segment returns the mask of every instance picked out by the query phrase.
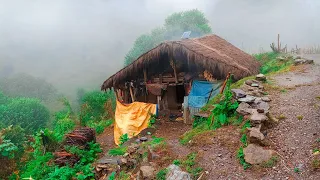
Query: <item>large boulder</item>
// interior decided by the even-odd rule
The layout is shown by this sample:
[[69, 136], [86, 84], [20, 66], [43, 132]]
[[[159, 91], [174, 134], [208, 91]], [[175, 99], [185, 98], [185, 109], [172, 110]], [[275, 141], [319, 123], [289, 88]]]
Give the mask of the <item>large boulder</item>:
[[253, 101], [257, 98], [256, 97], [248, 95], [247, 96], [243, 98], [239, 98], [238, 101], [241, 102], [250, 103], [255, 102]]
[[266, 76], [262, 74], [258, 74], [257, 76], [256, 74], [256, 80], [261, 81], [266, 81]]
[[258, 145], [253, 144], [249, 144], [246, 148], [243, 149], [244, 155], [244, 157], [245, 161], [251, 164], [260, 164], [266, 161], [268, 161], [271, 157], [275, 155], [275, 151], [271, 150], [267, 150], [262, 147]]
[[247, 103], [243, 102], [241, 102], [236, 110], [239, 114], [243, 115], [247, 115], [251, 114], [252, 110], [251, 106]]
[[231, 89], [231, 90], [234, 95], [236, 99], [246, 97], [246, 92], [241, 89]]
[[252, 114], [249, 119], [250, 119], [251, 123], [256, 124], [260, 124], [268, 119], [268, 117], [263, 113], [259, 113], [257, 109], [253, 109], [252, 112]]
[[191, 177], [189, 173], [182, 171], [180, 167], [176, 165], [173, 164], [171, 165], [167, 168], [168, 172], [166, 176], [166, 180], [191, 180]]
[[268, 103], [262, 100], [262, 98], [256, 98], [252, 104], [251, 105], [252, 108], [259, 109], [263, 109], [266, 114], [269, 110], [270, 108], [270, 107]]
[[145, 179], [154, 179], [155, 177], [155, 168], [153, 166], [149, 165], [144, 165], [146, 166], [141, 166], [140, 169], [140, 173], [144, 180]]
[[260, 124], [258, 127], [255, 127], [247, 128], [249, 132], [249, 142], [252, 143], [260, 144], [264, 145], [265, 143], [264, 144], [265, 137], [263, 133], [262, 134], [260, 130], [261, 126]]

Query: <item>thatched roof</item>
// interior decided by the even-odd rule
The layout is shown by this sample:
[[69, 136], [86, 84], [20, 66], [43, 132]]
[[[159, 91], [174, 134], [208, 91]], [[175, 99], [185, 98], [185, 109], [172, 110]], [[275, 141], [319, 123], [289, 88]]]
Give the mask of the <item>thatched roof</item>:
[[235, 80], [238, 80], [244, 77], [259, 73], [260, 63], [251, 56], [220, 37], [216, 35], [209, 35], [200, 38], [192, 39], [185, 39], [177, 41], [170, 41], [164, 42], [139, 57], [139, 58], [110, 77], [104, 82], [101, 88], [103, 90], [116, 86], [127, 81], [134, 80], [138, 77], [143, 78], [143, 70], [145, 67], [148, 71], [148, 76], [154, 75], [164, 70], [169, 63], [170, 57], [174, 58], [177, 65], [179, 64], [183, 64], [183, 70], [188, 69], [191, 71], [195, 68], [209, 71], [217, 79], [224, 79], [230, 71], [234, 76]]

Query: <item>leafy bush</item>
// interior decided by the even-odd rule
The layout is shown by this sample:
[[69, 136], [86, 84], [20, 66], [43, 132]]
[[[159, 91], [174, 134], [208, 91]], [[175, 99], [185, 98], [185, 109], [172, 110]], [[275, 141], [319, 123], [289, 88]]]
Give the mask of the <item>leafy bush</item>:
[[293, 59], [291, 58], [286, 58], [282, 60], [277, 59], [277, 58], [280, 54], [273, 52], [266, 52], [268, 53], [263, 53], [254, 55], [256, 59], [262, 63], [260, 70], [261, 73], [265, 74], [273, 72], [277, 72], [283, 70], [290, 65], [293, 64]]
[[92, 91], [90, 92], [86, 92], [81, 99], [80, 121], [82, 125], [86, 125], [90, 123], [91, 121], [96, 122], [98, 122], [104, 119], [107, 119], [113, 116], [113, 115], [109, 113], [114, 113], [112, 112], [106, 112], [105, 107], [105, 103], [106, 105], [107, 101], [111, 101], [112, 110], [116, 109], [115, 108], [115, 99], [114, 95], [112, 91], [103, 92], [99, 91]]
[[6, 126], [11, 125], [18, 125], [25, 129], [27, 133], [32, 133], [36, 130], [40, 128], [45, 127], [49, 119], [49, 111], [44, 105], [43, 106], [39, 100], [30, 98], [14, 98], [10, 100], [10, 102], [6, 105], [1, 107], [0, 114], [0, 119], [1, 117], [3, 122]]
[[0, 150], [1, 156], [2, 156], [10, 158], [14, 158], [14, 155], [15, 153], [18, 149], [19, 148], [15, 145], [9, 140], [2, 140], [0, 139], [1, 141], [0, 146]]
[[[233, 102], [232, 99], [232, 93], [230, 89], [230, 87], [232, 79], [232, 74], [227, 81], [227, 83], [224, 92], [224, 96], [222, 100], [217, 104], [214, 105], [215, 108], [213, 109], [211, 114], [209, 118], [208, 119], [208, 126], [213, 128], [214, 129], [220, 128], [221, 126], [226, 125], [230, 123], [229, 118], [235, 115], [236, 114], [236, 110], [238, 106], [238, 102], [236, 101]], [[212, 124], [213, 122], [213, 126]]]
[[3, 139], [8, 140], [10, 140], [18, 149], [17, 148], [18, 157], [22, 156], [22, 155], [24, 151], [24, 145], [26, 141], [27, 140], [23, 129], [19, 126], [10, 126], [8, 127], [3, 129], [1, 133], [2, 133], [3, 137]]

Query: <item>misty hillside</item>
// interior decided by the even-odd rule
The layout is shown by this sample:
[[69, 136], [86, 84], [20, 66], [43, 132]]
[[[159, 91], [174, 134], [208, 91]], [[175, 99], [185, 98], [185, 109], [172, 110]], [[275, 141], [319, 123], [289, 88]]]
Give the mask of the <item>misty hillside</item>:
[[16, 73], [23, 72], [46, 79], [57, 87], [60, 91], [71, 94], [79, 87], [92, 88], [98, 88], [105, 79], [123, 66], [124, 57], [131, 47], [135, 39], [140, 35], [149, 32], [152, 28], [163, 25], [165, 17], [176, 11], [197, 8], [205, 13], [210, 22], [213, 32], [228, 40], [240, 48], [250, 53], [269, 50], [270, 39], [276, 39], [276, 34], [280, 33], [283, 40], [289, 47], [293, 47], [297, 44], [305, 46], [317, 44], [320, 38], [318, 33], [320, 29], [319, 15], [320, 2], [313, 0], [302, 1], [296, 0], [273, 0], [266, 2], [259, 2], [252, 0], [239, 1], [235, 0], [209, 0], [197, 1], [193, 0], [181, 1], [158, 0], [152, 1], [140, 0], [136, 1], [124, 0], [119, 1], [113, 0], [77, 1], [64, 1], [60, 0], [51, 2], [39, 1], [28, 2], [21, 0], [6, 1], [0, 0], [0, 58], [1, 66], [12, 66]]

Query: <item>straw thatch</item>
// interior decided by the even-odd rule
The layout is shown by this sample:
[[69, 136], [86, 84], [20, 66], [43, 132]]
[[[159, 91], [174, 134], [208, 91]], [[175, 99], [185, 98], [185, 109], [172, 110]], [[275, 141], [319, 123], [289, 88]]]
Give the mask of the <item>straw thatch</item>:
[[138, 78], [143, 78], [143, 69], [147, 69], [148, 77], [168, 70], [170, 65], [170, 59], [174, 60], [178, 67], [177, 72], [186, 71], [192, 72], [198, 70], [207, 70], [217, 79], [224, 79], [230, 71], [234, 76], [235, 80], [258, 73], [259, 71], [260, 63], [257, 61], [250, 55], [239, 49], [217, 35], [209, 35], [204, 37], [193, 39], [185, 39], [178, 41], [172, 41], [164, 42], [142, 55], [132, 63], [119, 71], [104, 82], [101, 88], [102, 90], [106, 90], [108, 88], [115, 87], [127, 81], [135, 80]]

